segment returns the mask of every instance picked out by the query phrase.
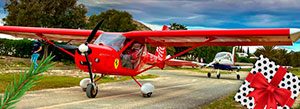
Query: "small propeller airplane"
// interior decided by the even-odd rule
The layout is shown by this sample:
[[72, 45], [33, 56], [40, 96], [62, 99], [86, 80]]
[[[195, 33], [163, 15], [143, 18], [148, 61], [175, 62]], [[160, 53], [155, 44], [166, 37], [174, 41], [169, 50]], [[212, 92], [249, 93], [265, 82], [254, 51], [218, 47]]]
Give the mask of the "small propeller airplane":
[[[95, 98], [98, 92], [98, 87], [96, 83], [98, 81], [105, 75], [112, 75], [131, 76], [134, 81], [140, 86], [143, 97], [150, 97], [154, 90], [154, 86], [149, 83], [142, 84], [135, 79], [135, 76], [144, 72], [154, 67], [164, 68], [165, 62], [176, 57], [180, 56], [197, 47], [204, 46], [257, 46], [292, 45], [300, 36], [300, 28], [293, 32], [293, 29], [286, 28], [260, 29], [242, 29], [220, 30], [168, 30], [168, 26], [163, 26], [163, 31], [134, 31], [121, 33], [117, 32], [108, 32], [98, 31], [103, 21], [103, 20], [96, 25], [96, 27], [92, 30], [67, 29], [30, 27], [8, 26], [0, 26], [0, 33], [9, 34], [16, 37], [42, 39], [74, 58], [76, 66], [89, 74], [89, 79], [85, 79], [81, 80], [80, 85], [86, 92], [87, 97], [91, 98]], [[72, 40], [74, 42], [81, 43], [81, 44], [74, 54], [61, 47], [57, 46], [49, 40], [66, 41]], [[179, 47], [185, 46], [189, 48], [166, 59], [166, 47], [175, 46]], [[157, 47], [155, 55], [147, 52], [146, 44]], [[148, 63], [152, 65], [145, 68], [142, 67]], [[95, 76], [95, 74], [101, 74], [101, 76]]]
[[217, 78], [219, 79], [221, 77], [220, 70], [228, 70], [232, 71], [235, 70], [236, 76], [238, 80], [240, 79], [239, 70], [242, 69], [252, 68], [254, 66], [237, 66], [235, 63], [235, 53], [236, 55], [235, 51], [236, 47], [233, 47], [232, 49], [232, 53], [228, 52], [218, 52], [215, 56], [214, 60], [208, 64], [204, 66], [207, 67], [211, 67], [213, 68], [212, 71], [208, 72], [207, 75], [210, 79], [211, 75], [211, 73], [213, 73], [216, 69], [217, 71]]

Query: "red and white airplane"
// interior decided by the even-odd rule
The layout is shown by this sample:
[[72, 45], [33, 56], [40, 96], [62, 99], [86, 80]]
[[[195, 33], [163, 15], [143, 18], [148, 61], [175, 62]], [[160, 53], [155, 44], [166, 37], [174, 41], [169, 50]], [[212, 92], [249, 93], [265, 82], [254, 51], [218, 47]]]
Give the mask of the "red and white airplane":
[[[300, 30], [294, 31], [288, 28], [255, 29], [242, 29], [220, 30], [168, 30], [167, 26], [163, 26], [163, 31], [134, 31], [121, 33], [97, 31], [103, 22], [102, 20], [93, 30], [68, 29], [48, 28], [29, 27], [7, 26], [0, 26], [0, 33], [10, 34], [17, 37], [30, 38], [37, 38], [45, 40], [48, 43], [54, 46], [73, 57], [74, 57], [75, 63], [78, 68], [89, 73], [90, 78], [81, 81], [81, 87], [86, 89], [86, 95], [90, 98], [96, 97], [98, 90], [96, 83], [99, 79], [105, 75], [112, 75], [131, 76], [141, 88], [141, 91], [144, 97], [150, 97], [154, 90], [154, 86], [149, 83], [142, 84], [135, 79], [134, 77], [156, 66], [162, 69], [164, 68], [165, 62], [175, 57], [180, 56], [197, 47], [204, 46], [257, 46], [292, 45], [300, 36]], [[70, 40], [81, 44], [75, 54], [73, 54], [66, 50], [56, 45], [49, 40], [69, 41]], [[189, 48], [166, 59], [166, 48], [164, 48], [170, 46], [188, 46]], [[153, 46], [157, 46], [156, 54], [147, 53], [146, 44]], [[142, 67], [147, 63], [151, 63], [152, 65], [146, 68]], [[100, 78], [92, 74], [101, 74]]]

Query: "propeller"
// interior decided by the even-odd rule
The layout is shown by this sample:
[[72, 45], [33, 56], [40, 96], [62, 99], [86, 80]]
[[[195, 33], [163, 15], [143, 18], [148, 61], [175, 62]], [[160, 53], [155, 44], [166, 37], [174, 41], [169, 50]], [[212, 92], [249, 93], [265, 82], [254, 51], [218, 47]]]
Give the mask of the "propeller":
[[91, 33], [84, 44], [81, 44], [78, 48], [79, 51], [84, 54], [84, 55], [86, 59], [87, 64], [90, 77], [91, 82], [94, 83], [93, 78], [92, 70], [91, 67], [91, 63], [89, 61], [88, 56], [89, 52], [88, 54], [89, 49], [88, 44], [89, 43], [92, 41], [101, 25], [103, 24], [104, 20], [101, 20], [95, 27], [92, 31]]
[[87, 38], [86, 43], [90, 43], [95, 36], [101, 25], [103, 24], [104, 20], [101, 20], [95, 27], [92, 31], [89, 37]]

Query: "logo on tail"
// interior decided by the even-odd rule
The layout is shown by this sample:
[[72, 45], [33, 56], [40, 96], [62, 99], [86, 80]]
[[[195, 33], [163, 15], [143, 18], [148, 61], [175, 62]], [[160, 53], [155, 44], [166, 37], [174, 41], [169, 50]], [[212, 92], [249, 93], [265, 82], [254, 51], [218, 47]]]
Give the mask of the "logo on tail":
[[156, 50], [155, 56], [157, 56], [157, 63], [160, 63], [156, 65], [158, 66], [158, 67], [162, 69], [164, 68], [165, 64], [164, 60], [166, 59], [166, 53], [167, 55], [166, 51], [166, 47], [157, 47]]

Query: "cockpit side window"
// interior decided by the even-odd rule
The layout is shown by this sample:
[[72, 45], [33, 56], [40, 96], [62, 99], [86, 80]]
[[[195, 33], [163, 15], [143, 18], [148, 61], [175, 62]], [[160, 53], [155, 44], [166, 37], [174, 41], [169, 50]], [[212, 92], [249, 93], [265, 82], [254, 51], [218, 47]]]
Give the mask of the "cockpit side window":
[[141, 60], [141, 57], [143, 49], [143, 45], [137, 42], [133, 42], [131, 46], [130, 46], [121, 54], [122, 62], [122, 66], [127, 68], [134, 69], [138, 66]]

